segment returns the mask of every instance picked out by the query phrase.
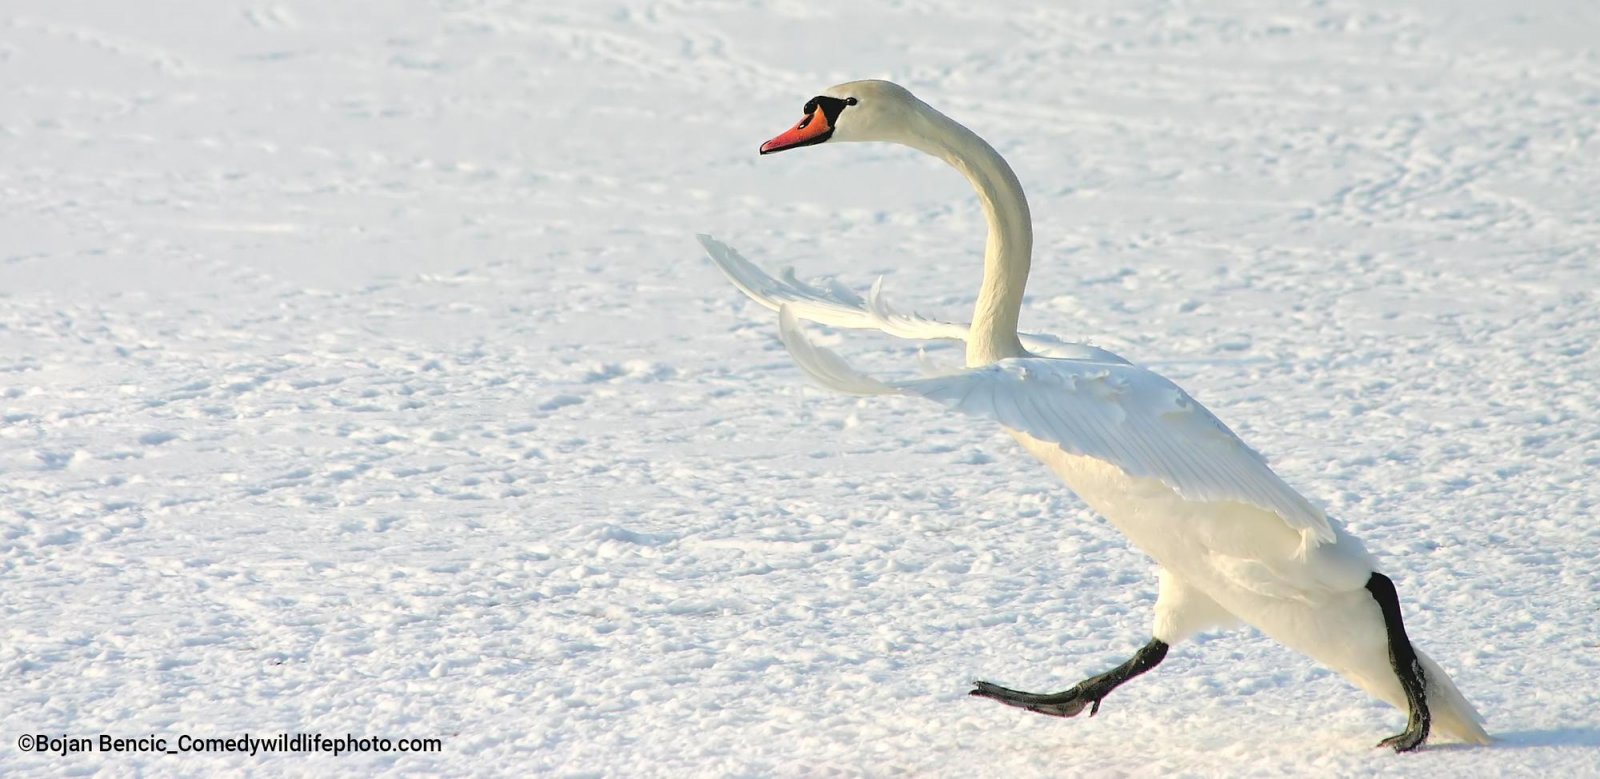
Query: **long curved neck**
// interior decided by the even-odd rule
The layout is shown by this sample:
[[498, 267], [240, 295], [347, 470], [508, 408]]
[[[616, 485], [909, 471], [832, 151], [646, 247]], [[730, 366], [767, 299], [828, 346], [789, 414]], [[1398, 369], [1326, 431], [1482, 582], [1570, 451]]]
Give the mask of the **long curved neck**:
[[1032, 238], [1031, 214], [1022, 187], [1011, 167], [987, 142], [965, 127], [929, 107], [925, 115], [928, 121], [911, 145], [944, 160], [963, 174], [976, 190], [988, 224], [982, 284], [973, 315], [966, 347], [966, 363], [970, 367], [988, 364], [1000, 359], [1027, 355], [1018, 338], [1018, 321], [1031, 260]]

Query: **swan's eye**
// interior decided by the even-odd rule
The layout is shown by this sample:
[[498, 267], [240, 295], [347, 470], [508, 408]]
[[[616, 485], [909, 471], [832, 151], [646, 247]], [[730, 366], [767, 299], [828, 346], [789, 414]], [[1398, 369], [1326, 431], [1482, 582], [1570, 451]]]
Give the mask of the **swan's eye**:
[[858, 99], [852, 96], [846, 98], [844, 102], [847, 105], [853, 106], [858, 104]]

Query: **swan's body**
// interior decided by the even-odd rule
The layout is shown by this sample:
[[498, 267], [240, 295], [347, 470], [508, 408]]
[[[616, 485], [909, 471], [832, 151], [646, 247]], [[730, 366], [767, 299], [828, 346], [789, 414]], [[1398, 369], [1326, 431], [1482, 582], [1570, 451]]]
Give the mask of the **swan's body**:
[[[1406, 732], [1384, 742], [1400, 751], [1415, 748], [1434, 730], [1468, 742], [1488, 743], [1477, 714], [1436, 663], [1410, 647], [1393, 587], [1358, 540], [1282, 481], [1259, 455], [1172, 382], [1100, 349], [1018, 334], [1017, 324], [1031, 253], [1031, 219], [1021, 186], [1005, 160], [978, 136], [891, 83], [872, 81], [839, 85], [807, 104], [807, 120], [762, 147], [763, 153], [836, 139], [900, 142], [944, 159], [967, 177], [979, 194], [989, 225], [982, 284], [971, 325], [962, 326], [894, 312], [875, 288], [869, 298], [771, 278], [727, 247], [702, 235], [702, 243], [725, 274], [752, 299], [780, 310], [780, 334], [799, 365], [822, 385], [852, 394], [896, 393], [925, 397], [969, 415], [995, 420], [1162, 568], [1151, 642], [1126, 664], [1061, 693], [1037, 695], [980, 683], [974, 694], [1048, 714], [1073, 716], [1130, 678], [1159, 664], [1169, 647], [1205, 629], [1241, 621], [1328, 666], [1364, 690], [1410, 714]], [[836, 355], [806, 340], [800, 318], [842, 327], [879, 329], [899, 337], [965, 340], [967, 370], [927, 379], [885, 382], [860, 374]]]

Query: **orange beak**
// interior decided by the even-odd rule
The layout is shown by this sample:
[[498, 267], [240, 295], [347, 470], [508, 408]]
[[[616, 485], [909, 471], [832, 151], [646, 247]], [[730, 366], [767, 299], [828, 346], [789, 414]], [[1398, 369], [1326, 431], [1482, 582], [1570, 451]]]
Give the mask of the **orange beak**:
[[827, 140], [833, 134], [830, 122], [821, 106], [815, 106], [811, 113], [789, 130], [762, 144], [759, 151], [763, 155], [798, 147], [816, 144]]

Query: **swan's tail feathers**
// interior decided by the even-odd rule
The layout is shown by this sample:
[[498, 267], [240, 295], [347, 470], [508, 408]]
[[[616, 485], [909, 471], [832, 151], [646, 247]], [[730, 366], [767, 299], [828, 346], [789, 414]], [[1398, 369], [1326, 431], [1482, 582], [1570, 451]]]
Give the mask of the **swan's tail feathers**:
[[1423, 652], [1417, 649], [1417, 656], [1422, 665], [1427, 684], [1427, 699], [1434, 731], [1470, 744], [1489, 744], [1492, 740], [1483, 727], [1483, 718], [1459, 690], [1441, 667]]
[[729, 281], [753, 301], [775, 311], [787, 305], [797, 318], [839, 328], [878, 330], [896, 337], [914, 340], [964, 340], [967, 334], [966, 326], [895, 311], [882, 297], [881, 280], [874, 285], [871, 299], [864, 299], [831, 279], [824, 280], [821, 287], [800, 281], [789, 268], [776, 278], [741, 256], [737, 251], [707, 235], [701, 234], [696, 237], [714, 263]]
[[780, 320], [779, 331], [780, 337], [797, 365], [816, 382], [824, 387], [846, 394], [861, 395], [893, 394], [899, 392], [897, 388], [872, 378], [856, 370], [837, 354], [812, 342], [808, 339], [793, 310], [786, 304], [779, 308]]

